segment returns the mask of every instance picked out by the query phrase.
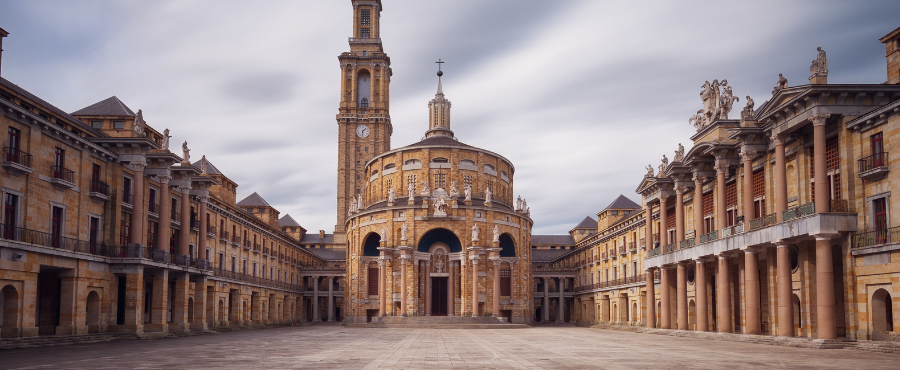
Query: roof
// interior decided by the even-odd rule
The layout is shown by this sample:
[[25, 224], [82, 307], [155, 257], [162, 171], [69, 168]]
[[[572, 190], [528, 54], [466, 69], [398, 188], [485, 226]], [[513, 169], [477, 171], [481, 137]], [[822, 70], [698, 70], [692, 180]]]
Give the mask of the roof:
[[900, 34], [900, 27], [898, 27], [886, 35], [879, 39], [879, 41], [883, 43], [897, 35]]
[[346, 248], [309, 248], [304, 250], [309, 252], [327, 260], [346, 260]]
[[285, 214], [285, 216], [281, 217], [278, 222], [279, 227], [295, 227], [300, 226], [289, 214]]
[[303, 235], [299, 242], [302, 244], [334, 244], [334, 234], [325, 234], [323, 238], [319, 238], [319, 233], [309, 233], [304, 235]]
[[401, 149], [412, 148], [424, 146], [452, 146], [463, 147], [476, 148], [466, 144], [462, 143], [455, 139], [447, 136], [435, 136], [426, 138], [416, 143], [400, 148]]
[[271, 207], [271, 205], [266, 202], [257, 192], [254, 192], [236, 204], [236, 205], [241, 206], [267, 207]]
[[[220, 171], [207, 159], [206, 161], [207, 167], [207, 174], [212, 175], [222, 175], [224, 174]], [[193, 166], [197, 168], [201, 168], [200, 164], [202, 160], [202, 157], [201, 160], [195, 161], [197, 162], [192, 163]]]
[[532, 235], [532, 245], [575, 245], [576, 243], [574, 239], [571, 235], [566, 234], [564, 235]]
[[574, 227], [574, 229], [597, 229], [598, 227], [598, 222], [591, 217], [587, 215], [579, 224]]
[[636, 203], [623, 195], [622, 194], [611, 203], [603, 210], [612, 209], [639, 209], [642, 207]]
[[72, 115], [93, 116], [133, 116], [136, 114], [115, 96], [111, 97], [86, 107], [72, 113]]
[[532, 249], [532, 262], [549, 262], [571, 251], [567, 249]]
[[105, 134], [89, 125], [36, 96], [15, 84], [0, 76], [0, 84], [7, 88], [39, 105], [43, 108], [52, 112], [64, 118], [69, 121], [69, 123], [76, 125], [98, 136], [105, 137]]

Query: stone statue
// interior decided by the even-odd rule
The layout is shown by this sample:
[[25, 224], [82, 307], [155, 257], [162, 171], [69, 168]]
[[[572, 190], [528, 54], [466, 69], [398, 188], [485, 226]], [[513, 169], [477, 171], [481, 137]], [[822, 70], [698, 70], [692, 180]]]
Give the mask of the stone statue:
[[422, 183], [422, 189], [420, 194], [423, 196], [428, 196], [430, 195], [430, 191], [429, 186], [427, 180], [423, 180]]
[[171, 137], [169, 134], [169, 129], [165, 129], [163, 133], [162, 143], [161, 145], [162, 149], [168, 151], [169, 149], [169, 142]]
[[644, 177], [646, 178], [649, 177], [654, 177], [654, 170], [651, 164], [648, 164], [646, 168], [647, 170], [647, 172]]
[[472, 199], [472, 188], [470, 184], [466, 184], [464, 189], [465, 201], [471, 201]]
[[519, 211], [522, 210], [522, 206], [523, 202], [521, 195], [517, 197], [517, 199], [515, 209], [515, 211]]
[[200, 166], [201, 174], [207, 174], [207, 161], [205, 157], [205, 155], [203, 155], [200, 162]]
[[495, 243], [499, 243], [499, 238], [500, 234], [498, 226], [495, 225], [493, 229], [493, 238], [492, 242]]
[[415, 186], [413, 183], [409, 183], [408, 188], [408, 198], [411, 200], [413, 200], [415, 195]]
[[406, 241], [407, 239], [407, 232], [408, 228], [404, 222], [401, 227], [401, 236], [400, 240], [402, 241]]
[[728, 85], [727, 80], [723, 79], [721, 83], [716, 79], [711, 83], [706, 80], [701, 89], [700, 97], [703, 103], [703, 108], [698, 110], [697, 114], [693, 116], [689, 119], [689, 123], [699, 131], [719, 119], [727, 119], [728, 114], [731, 110], [734, 102], [740, 100], [733, 95], [732, 87]]
[[721, 85], [723, 89], [722, 94], [720, 98], [720, 102], [719, 106], [720, 112], [719, 119], [728, 119], [728, 114], [732, 109], [733, 103], [739, 101], [738, 97], [733, 96], [732, 87], [727, 85], [727, 80], [723, 80]]
[[183, 163], [190, 163], [190, 153], [189, 155], [190, 150], [188, 147], [187, 141], [186, 140], [183, 144]]
[[530, 213], [530, 210], [527, 204], [527, 201], [523, 198], [522, 202], [521, 211], [527, 214]]
[[395, 190], [392, 186], [388, 191], [388, 201], [389, 203], [393, 203], [395, 199]]
[[678, 143], [678, 148], [675, 153], [675, 158], [674, 156], [673, 162], [682, 162], [684, 158], [684, 148], [681, 143]]
[[472, 229], [472, 242], [476, 242], [479, 240], [479, 236], [480, 230], [477, 224], [473, 224]]
[[444, 195], [442, 193], [434, 203], [434, 216], [445, 216], [447, 215], [445, 210], [444, 209], [448, 204]]
[[821, 47], [817, 47], [818, 54], [816, 59], [812, 61], [810, 68], [810, 78], [814, 77], [823, 76], [823, 77], [828, 75], [826, 53]]
[[486, 186], [485, 191], [485, 203], [491, 203], [492, 201], [492, 192], [490, 188]]
[[363, 204], [364, 204], [362, 195], [360, 194], [358, 195], [358, 199], [357, 206], [359, 210], [362, 210], [363, 208]]
[[357, 203], [355, 198], [352, 198], [350, 205], [350, 211], [349, 211], [351, 214], [357, 210]]
[[144, 128], [146, 124], [146, 123], [143, 118], [142, 113], [142, 109], [141, 111], [140, 108], [135, 117], [133, 128], [134, 133], [139, 136], [144, 136]]
[[659, 171], [658, 175], [661, 177], [662, 177], [664, 172], [668, 165], [668, 160], [666, 156], [664, 154], [661, 163], [659, 167]]
[[754, 110], [754, 104], [755, 104], [753, 100], [750, 96], [746, 96], [747, 101], [746, 105], [743, 109], [741, 115], [742, 120], [751, 120], [753, 116]]
[[449, 191], [449, 195], [454, 198], [458, 198], [460, 194], [458, 189], [457, 188], [457, 181], [452, 181], [451, 184]]
[[352, 216], [353, 210], [353, 205], [351, 204], [348, 208], [348, 216]]
[[784, 76], [780, 73], [775, 87], [772, 92], [773, 95], [777, 94], [780, 90], [787, 88], [787, 83], [788, 83], [787, 79], [783, 77]]
[[386, 229], [385, 227], [381, 227], [380, 232], [380, 237], [382, 241], [385, 241], [386, 239]]

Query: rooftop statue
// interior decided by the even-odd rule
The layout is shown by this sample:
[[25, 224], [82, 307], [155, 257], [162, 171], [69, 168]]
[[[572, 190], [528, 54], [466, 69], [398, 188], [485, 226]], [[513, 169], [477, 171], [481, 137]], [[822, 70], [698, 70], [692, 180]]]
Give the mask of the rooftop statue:
[[822, 77], [828, 76], [827, 60], [825, 51], [821, 47], [817, 47], [817, 51], [818, 51], [816, 59], [812, 61], [810, 68], [810, 77], [824, 76]]
[[392, 186], [388, 191], [388, 201], [389, 203], [393, 203], [395, 198], [395, 190]]
[[678, 148], [675, 153], [675, 157], [673, 158], [673, 162], [682, 162], [684, 158], [684, 154], [685, 150], [682, 144], [680, 143], [679, 142], [678, 147]]
[[141, 111], [140, 108], [135, 117], [133, 128], [134, 133], [139, 136], [144, 136], [144, 128], [146, 124], [146, 123], [143, 118], [142, 113], [142, 109]]
[[169, 134], [169, 130], [168, 128], [164, 130], [163, 135], [161, 147], [164, 150], [168, 151], [169, 149], [169, 142], [171, 137]]
[[651, 164], [648, 164], [646, 168], [647, 170], [647, 172], [644, 177], [654, 177], [654, 170]]
[[750, 96], [746, 96], [746, 98], [747, 102], [745, 107], [743, 108], [741, 116], [742, 120], [751, 120], [753, 116], [754, 110], [754, 104], [755, 104], [753, 100]]
[[190, 153], [189, 155], [190, 149], [188, 148], [188, 144], [186, 140], [182, 145], [183, 151], [183, 163], [190, 163]]
[[727, 80], [724, 80], [720, 83], [717, 79], [712, 82], [706, 81], [701, 88], [700, 96], [703, 103], [703, 108], [698, 110], [697, 114], [693, 116], [689, 119], [689, 123], [699, 131], [719, 119], [727, 119], [728, 115], [732, 108], [734, 102], [740, 99], [733, 96], [732, 88], [727, 84]]
[[783, 76], [780, 72], [778, 76], [779, 76], [775, 86], [772, 92], [773, 95], [777, 94], [780, 90], [787, 88], [787, 83], [788, 83], [787, 79], [783, 77]]

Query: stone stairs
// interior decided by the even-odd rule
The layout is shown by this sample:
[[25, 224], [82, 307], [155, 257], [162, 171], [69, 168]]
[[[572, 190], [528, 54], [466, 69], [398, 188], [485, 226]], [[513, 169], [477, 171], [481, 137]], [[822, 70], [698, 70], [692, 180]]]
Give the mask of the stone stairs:
[[79, 335], [61, 336], [42, 336], [22, 338], [10, 338], [0, 340], [0, 350], [43, 347], [54, 346], [77, 344], [95, 343], [115, 341], [139, 339], [135, 334], [109, 333], [104, 333], [100, 334]]
[[397, 316], [387, 316], [378, 318], [367, 324], [352, 325], [357, 326], [377, 328], [419, 328], [442, 329], [518, 329], [531, 328], [531, 326], [520, 324], [512, 324], [494, 317], [474, 317], [452, 316], [411, 316], [407, 317]]

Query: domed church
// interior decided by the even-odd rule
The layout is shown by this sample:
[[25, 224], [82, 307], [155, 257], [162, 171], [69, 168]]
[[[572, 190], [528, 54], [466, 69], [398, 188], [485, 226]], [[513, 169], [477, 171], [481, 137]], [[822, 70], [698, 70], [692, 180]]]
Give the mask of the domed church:
[[[346, 322], [363, 323], [384, 316], [493, 316], [512, 323], [532, 322], [533, 302], [531, 296], [530, 262], [532, 221], [527, 207], [521, 199], [514, 199], [513, 186], [515, 166], [502, 155], [459, 142], [451, 128], [451, 104], [442, 91], [441, 72], [439, 67], [436, 95], [428, 104], [428, 126], [423, 140], [397, 149], [389, 150], [389, 138], [392, 128], [387, 111], [387, 96], [378, 94], [390, 76], [389, 59], [383, 53], [377, 33], [377, 15], [381, 8], [380, 1], [354, 1], [354, 31], [358, 37], [349, 39], [353, 52], [341, 54], [342, 66], [350, 77], [338, 117], [342, 140], [339, 185], [338, 202], [340, 223], [336, 228], [346, 232], [347, 258], [347, 282], [344, 312]], [[357, 157], [365, 161], [354, 172], [352, 164]]]

